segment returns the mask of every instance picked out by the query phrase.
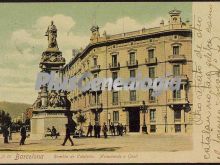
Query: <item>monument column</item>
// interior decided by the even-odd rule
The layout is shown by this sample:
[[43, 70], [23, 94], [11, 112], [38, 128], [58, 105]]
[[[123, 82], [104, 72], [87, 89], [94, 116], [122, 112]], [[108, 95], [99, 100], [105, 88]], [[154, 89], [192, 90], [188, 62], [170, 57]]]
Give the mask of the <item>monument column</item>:
[[[65, 135], [65, 124], [69, 124], [73, 132], [74, 130], [75, 124], [72, 118], [72, 113], [70, 109], [71, 104], [67, 97], [67, 91], [57, 91], [53, 90], [49, 91], [48, 88], [48, 84], [42, 86], [37, 100], [34, 104], [33, 116], [31, 120], [31, 139], [42, 139], [46, 137], [49, 133], [47, 128], [51, 129], [53, 125], [56, 128], [60, 135]], [[65, 64], [65, 60], [62, 56], [62, 52], [59, 50], [56, 38], [57, 38], [57, 29], [52, 20], [47, 30], [45, 36], [47, 36], [48, 42], [48, 48], [42, 54], [41, 60], [39, 65], [41, 72], [45, 72], [50, 74], [54, 72], [56, 76], [62, 77], [62, 73], [61, 70]]]

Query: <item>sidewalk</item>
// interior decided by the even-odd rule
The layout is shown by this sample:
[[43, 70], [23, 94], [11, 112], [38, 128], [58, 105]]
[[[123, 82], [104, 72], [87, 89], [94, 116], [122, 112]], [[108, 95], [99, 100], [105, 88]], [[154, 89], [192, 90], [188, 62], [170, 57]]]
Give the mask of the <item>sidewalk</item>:
[[120, 151], [127, 152], [131, 151], [133, 152], [156, 151], [170, 151], [172, 152], [184, 150], [192, 150], [192, 137], [185, 135], [155, 135], [137, 134], [133, 135], [128, 134], [123, 136], [110, 136], [106, 139], [101, 136], [101, 138], [87, 137], [77, 138], [73, 138], [75, 145], [71, 146], [69, 141], [67, 141], [66, 146], [62, 146], [63, 141], [63, 137], [58, 137], [58, 139], [51, 139], [49, 136], [47, 139], [36, 141], [31, 141], [28, 137], [26, 140], [26, 145], [22, 146], [19, 145], [19, 134], [13, 136], [13, 140], [8, 142], [10, 144], [4, 144], [2, 136], [0, 139], [0, 151], [43, 151], [47, 152], [58, 151]]

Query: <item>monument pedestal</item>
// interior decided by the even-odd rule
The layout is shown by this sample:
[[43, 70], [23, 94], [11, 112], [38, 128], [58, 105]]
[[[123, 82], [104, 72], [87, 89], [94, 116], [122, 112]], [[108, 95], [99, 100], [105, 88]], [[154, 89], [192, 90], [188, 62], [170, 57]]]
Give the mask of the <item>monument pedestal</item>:
[[52, 129], [52, 126], [54, 126], [59, 134], [60, 136], [64, 136], [66, 128], [65, 125], [68, 124], [68, 118], [66, 115], [66, 110], [58, 110], [46, 109], [48, 110], [43, 110], [35, 111], [31, 120], [31, 131], [30, 138], [33, 140], [39, 140], [44, 139], [49, 135], [48, 128]]

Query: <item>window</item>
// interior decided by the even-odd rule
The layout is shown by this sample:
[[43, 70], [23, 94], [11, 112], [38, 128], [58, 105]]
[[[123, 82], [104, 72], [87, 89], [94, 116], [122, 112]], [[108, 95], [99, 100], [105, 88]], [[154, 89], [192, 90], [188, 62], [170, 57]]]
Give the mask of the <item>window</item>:
[[154, 58], [154, 49], [149, 49], [148, 52], [148, 58], [150, 59]]
[[113, 121], [114, 123], [118, 123], [119, 121], [119, 112], [117, 111], [113, 111]]
[[155, 67], [150, 67], [149, 70], [149, 78], [155, 78]]
[[176, 76], [180, 76], [180, 65], [173, 65], [173, 75]]
[[131, 78], [135, 78], [136, 77], [136, 73], [135, 70], [130, 70], [130, 76]]
[[150, 102], [154, 102], [156, 100], [155, 96], [152, 96], [153, 90], [154, 89], [149, 89], [149, 100]]
[[118, 78], [118, 72], [112, 72], [112, 77], [113, 81]]
[[175, 124], [175, 130], [176, 134], [177, 132], [181, 132], [181, 125], [179, 124]]
[[96, 93], [98, 94], [94, 93], [93, 93], [91, 98], [90, 99], [90, 100], [92, 104], [96, 104], [96, 100], [98, 105], [100, 102], [100, 94]]
[[94, 66], [97, 66], [97, 58], [93, 58]]
[[115, 67], [117, 66], [117, 55], [112, 55], [112, 66]]
[[131, 52], [130, 55], [130, 64], [135, 64], [135, 52]]
[[156, 132], [156, 125], [150, 125], [150, 132]]
[[155, 115], [156, 109], [151, 109], [150, 112], [150, 121], [155, 121]]
[[174, 120], [181, 120], [181, 110], [174, 110]]
[[94, 78], [97, 78], [99, 76], [96, 74], [94, 74]]
[[173, 55], [179, 55], [179, 46], [173, 46]]
[[173, 99], [180, 99], [181, 97], [181, 90], [174, 90], [173, 93]]
[[136, 101], [136, 91], [135, 90], [131, 90], [130, 93], [130, 101]]
[[118, 105], [118, 92], [113, 92], [112, 95], [112, 99], [113, 105]]

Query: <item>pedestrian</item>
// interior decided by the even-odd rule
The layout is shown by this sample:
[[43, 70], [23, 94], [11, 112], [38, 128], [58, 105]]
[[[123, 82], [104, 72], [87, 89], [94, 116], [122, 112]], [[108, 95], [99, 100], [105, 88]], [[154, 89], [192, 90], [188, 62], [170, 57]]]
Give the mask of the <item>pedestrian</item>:
[[127, 128], [125, 124], [124, 126], [124, 131], [125, 135], [127, 131]]
[[123, 136], [123, 127], [122, 122], [119, 127], [120, 132], [119, 130], [120, 136]]
[[69, 142], [70, 140], [72, 147], [74, 144], [70, 136], [70, 132], [71, 132], [68, 124], [64, 125], [66, 126], [66, 133], [64, 141], [62, 145], [65, 146], [67, 140], [69, 139]]
[[97, 129], [97, 137], [100, 138], [101, 127], [99, 123], [98, 122]]
[[26, 127], [24, 126], [22, 126], [20, 130], [21, 140], [20, 141], [20, 145], [24, 145], [25, 144], [26, 134]]
[[117, 131], [117, 134], [119, 137], [120, 133], [120, 124], [118, 123], [116, 127]]
[[97, 128], [97, 122], [94, 126], [94, 137], [97, 138], [98, 137]]
[[3, 126], [2, 130], [3, 130], [4, 143], [8, 143], [8, 140], [9, 132], [6, 126]]
[[12, 132], [11, 127], [8, 128], [9, 136], [9, 140], [12, 140]]
[[103, 133], [105, 138], [107, 138], [107, 134], [108, 130], [107, 125], [106, 126], [105, 121], [102, 128]]
[[111, 121], [110, 128], [111, 135], [114, 135], [115, 137], [115, 128], [113, 123]]
[[92, 137], [92, 133], [93, 127], [91, 124], [91, 122], [90, 121], [88, 128], [87, 137], [88, 137], [90, 133], [90, 137]]
[[51, 136], [52, 138], [56, 137], [54, 138], [57, 139], [57, 131], [55, 127], [53, 126], [52, 125]]

